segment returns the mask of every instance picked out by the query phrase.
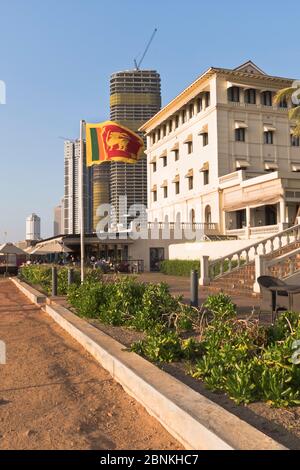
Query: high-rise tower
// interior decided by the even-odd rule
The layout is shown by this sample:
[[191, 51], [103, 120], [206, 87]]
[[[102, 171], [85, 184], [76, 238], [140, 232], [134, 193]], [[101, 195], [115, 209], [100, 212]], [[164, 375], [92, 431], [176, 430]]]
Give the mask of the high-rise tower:
[[[65, 177], [64, 192], [64, 234], [76, 234], [80, 233], [80, 226], [79, 213], [80, 205], [79, 182], [80, 147], [80, 140], [74, 141], [65, 141], [64, 148], [64, 173]], [[92, 196], [91, 177], [92, 171], [84, 165], [84, 194], [85, 228], [85, 232], [88, 233], [91, 231], [91, 204]], [[85, 150], [85, 143], [84, 145], [84, 152]]]
[[[129, 70], [112, 74], [110, 82], [110, 118], [136, 132], [142, 124], [143, 124], [161, 109], [161, 81], [160, 76], [155, 70]], [[144, 155], [137, 164], [129, 164], [113, 162], [110, 163], [110, 201], [116, 210], [117, 222], [119, 218], [119, 197], [127, 195], [127, 209], [134, 204], [142, 204], [147, 205], [147, 165], [146, 156]]]
[[37, 241], [41, 239], [41, 220], [39, 216], [33, 213], [34, 214], [32, 214], [26, 218], [26, 241]]

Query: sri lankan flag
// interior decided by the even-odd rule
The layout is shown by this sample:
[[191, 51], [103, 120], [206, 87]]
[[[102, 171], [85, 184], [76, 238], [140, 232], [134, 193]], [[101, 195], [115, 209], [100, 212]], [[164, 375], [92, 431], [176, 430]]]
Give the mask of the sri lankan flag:
[[111, 121], [107, 121], [99, 124], [86, 124], [86, 138], [87, 166], [104, 163], [104, 162], [113, 161], [129, 163], [136, 163], [144, 151], [144, 142], [139, 136], [129, 129], [121, 125]]

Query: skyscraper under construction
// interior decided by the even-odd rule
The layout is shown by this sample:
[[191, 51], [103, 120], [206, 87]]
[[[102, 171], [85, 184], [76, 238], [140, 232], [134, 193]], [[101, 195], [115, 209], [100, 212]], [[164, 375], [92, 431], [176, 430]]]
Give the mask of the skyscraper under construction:
[[[112, 74], [110, 82], [110, 119], [123, 125], [137, 133], [139, 127], [143, 124], [161, 109], [161, 83], [160, 76], [155, 70], [137, 70], [122, 71]], [[137, 164], [129, 164], [113, 162], [102, 164], [93, 168], [93, 229], [95, 232], [100, 218], [97, 214], [98, 205], [110, 202], [115, 210], [115, 216], [112, 221], [115, 225], [119, 222], [120, 212], [119, 201], [120, 196], [127, 196], [127, 207], [125, 211], [128, 212], [129, 207], [134, 204], [140, 204], [147, 205], [147, 163], [146, 156], [144, 155]]]
[[[161, 83], [160, 76], [155, 70], [129, 70], [112, 74], [110, 82], [110, 117], [112, 121], [115, 121], [137, 132], [140, 126], [148, 120], [161, 109]], [[147, 205], [147, 162], [145, 154], [137, 164], [129, 164], [113, 162], [110, 163], [110, 202], [115, 209], [117, 218], [116, 223], [119, 219], [119, 197], [127, 195], [127, 209], [134, 204], [142, 204]]]

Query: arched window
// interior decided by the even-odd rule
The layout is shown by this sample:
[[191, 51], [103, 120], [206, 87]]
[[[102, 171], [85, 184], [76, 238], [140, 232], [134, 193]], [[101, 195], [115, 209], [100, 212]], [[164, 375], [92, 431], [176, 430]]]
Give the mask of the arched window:
[[208, 204], [205, 209], [205, 223], [211, 223], [212, 219], [211, 218], [211, 208]]
[[180, 226], [181, 222], [181, 214], [179, 211], [176, 215], [176, 222], [175, 222], [177, 226]]

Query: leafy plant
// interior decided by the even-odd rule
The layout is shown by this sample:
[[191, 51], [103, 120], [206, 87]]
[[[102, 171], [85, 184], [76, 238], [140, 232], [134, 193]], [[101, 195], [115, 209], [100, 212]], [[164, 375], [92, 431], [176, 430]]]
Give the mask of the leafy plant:
[[176, 276], [189, 277], [191, 272], [191, 270], [198, 270], [199, 272], [200, 266], [199, 260], [166, 260], [162, 262], [160, 266], [160, 270], [163, 274]]
[[131, 349], [132, 351], [145, 357], [154, 362], [171, 362], [178, 361], [184, 358], [187, 359], [191, 359], [200, 353], [200, 345], [193, 339], [181, 340], [178, 334], [174, 331], [168, 331], [161, 327], [159, 327], [148, 334], [146, 339], [132, 344]]

